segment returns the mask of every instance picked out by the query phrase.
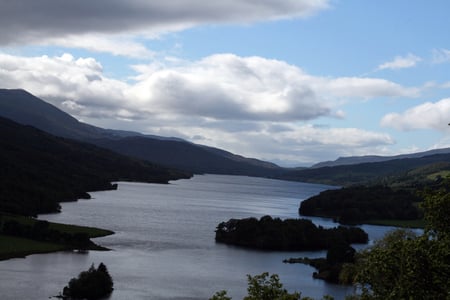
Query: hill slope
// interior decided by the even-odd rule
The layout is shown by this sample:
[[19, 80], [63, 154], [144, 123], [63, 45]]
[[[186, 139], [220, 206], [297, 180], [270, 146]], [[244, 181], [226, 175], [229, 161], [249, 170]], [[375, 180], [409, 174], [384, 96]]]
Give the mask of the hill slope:
[[280, 173], [283, 169], [277, 165], [254, 159], [245, 158], [220, 149], [195, 144], [179, 139], [143, 135], [139, 133], [104, 129], [80, 122], [68, 114], [23, 90], [10, 90], [0, 89], [0, 115], [22, 124], [29, 125], [58, 136], [72, 138], [82, 141], [92, 143], [123, 154], [150, 161], [154, 163], [198, 173], [233, 174], [259, 176], [271, 176]]
[[364, 163], [382, 162], [386, 161], [393, 160], [408, 158], [419, 158], [432, 155], [439, 154], [446, 154], [450, 153], [450, 148], [445, 148], [441, 149], [436, 149], [422, 152], [392, 156], [378, 156], [374, 155], [360, 156], [344, 157], [340, 157], [333, 161], [327, 161], [318, 163], [312, 166], [312, 168], [330, 167], [346, 165], [352, 165]]
[[110, 182], [114, 181], [125, 180], [160, 183], [166, 183], [170, 180], [189, 178], [190, 174], [172, 170], [120, 155], [93, 145], [79, 142], [54, 136], [29, 126], [23, 126], [4, 118], [0, 118], [0, 211], [30, 215], [46, 212], [54, 212], [59, 210], [58, 202], [75, 200], [79, 198], [88, 197], [87, 191], [110, 189], [113, 187]]
[[317, 183], [345, 186], [372, 183], [372, 184], [389, 182], [393, 178], [397, 178], [408, 175], [408, 173], [415, 169], [431, 165], [445, 164], [450, 162], [450, 154], [436, 154], [417, 158], [408, 158], [391, 160], [382, 162], [366, 163], [330, 167], [314, 168], [295, 171], [289, 171], [278, 177], [279, 179]]

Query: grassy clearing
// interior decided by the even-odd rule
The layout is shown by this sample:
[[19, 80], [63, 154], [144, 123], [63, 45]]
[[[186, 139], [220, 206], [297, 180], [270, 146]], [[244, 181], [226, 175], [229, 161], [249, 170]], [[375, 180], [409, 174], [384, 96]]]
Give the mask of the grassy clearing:
[[65, 245], [56, 244], [36, 241], [28, 239], [3, 235], [0, 235], [0, 260], [18, 257], [24, 257], [31, 254], [46, 253], [59, 251], [68, 249]]
[[[0, 260], [18, 257], [23, 257], [31, 254], [55, 252], [57, 251], [73, 249], [73, 246], [65, 244], [49, 242], [39, 241], [27, 238], [0, 234]], [[85, 233], [91, 238], [101, 237], [113, 234], [114, 232], [107, 230], [91, 227], [55, 223], [49, 222], [49, 229], [72, 235], [78, 233]], [[10, 215], [0, 215], [0, 229], [4, 223], [11, 221], [15, 221], [23, 225], [32, 226], [39, 220], [29, 217]], [[106, 249], [92, 243], [90, 247], [91, 250], [104, 250]]]
[[376, 225], [387, 226], [391, 226], [407, 228], [419, 228], [423, 229], [425, 225], [425, 221], [423, 219], [411, 220], [383, 220], [379, 219], [381, 220], [370, 220], [366, 222], [363, 223], [367, 224]]
[[[49, 229], [57, 230], [58, 231], [72, 234], [77, 233], [86, 233], [91, 238], [101, 237], [113, 234], [115, 233], [112, 231], [98, 228], [83, 226], [73, 225], [58, 223], [49, 222]], [[3, 215], [2, 218], [5, 223], [5, 221], [14, 220], [25, 225], [32, 225], [39, 220], [30, 217], [7, 215]]]
[[431, 180], [435, 180], [439, 177], [443, 178], [450, 177], [450, 171], [446, 170], [445, 170], [431, 174], [427, 176], [427, 179]]

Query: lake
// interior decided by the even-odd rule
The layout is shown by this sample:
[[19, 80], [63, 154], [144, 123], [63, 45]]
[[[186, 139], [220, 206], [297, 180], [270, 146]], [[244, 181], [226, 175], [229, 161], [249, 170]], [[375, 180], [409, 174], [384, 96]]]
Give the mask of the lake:
[[[110, 299], [150, 299], [155, 300], [208, 299], [217, 291], [225, 289], [236, 300], [246, 295], [247, 282], [246, 274], [256, 275], [266, 271], [279, 274], [285, 288], [319, 299], [326, 293], [340, 299], [352, 292], [352, 288], [329, 284], [312, 278], [313, 268], [300, 264], [283, 264], [282, 259], [293, 257], [323, 257], [326, 252], [275, 252], [250, 250], [214, 243], [215, 227], [221, 222], [233, 218], [270, 216], [285, 218], [298, 218], [298, 208], [301, 201], [324, 190], [334, 188], [329, 186], [240, 176], [210, 175], [198, 175], [189, 180], [174, 181], [167, 185], [119, 182], [117, 191], [91, 192], [92, 199], [62, 204], [62, 214], [41, 215], [40, 219], [57, 222], [100, 227], [116, 231], [114, 235], [97, 239], [96, 242], [111, 249], [105, 252], [91, 251], [85, 254], [65, 252], [28, 256], [24, 259], [14, 259], [0, 262], [0, 283], [1, 299], [45, 299], [58, 294], [71, 278], [76, 276], [92, 264], [105, 263], [113, 277], [115, 289]], [[384, 233], [393, 228], [364, 225], [363, 229], [367, 231], [372, 240], [382, 237]], [[327, 227], [337, 226], [328, 219], [310, 218], [317, 224]]]

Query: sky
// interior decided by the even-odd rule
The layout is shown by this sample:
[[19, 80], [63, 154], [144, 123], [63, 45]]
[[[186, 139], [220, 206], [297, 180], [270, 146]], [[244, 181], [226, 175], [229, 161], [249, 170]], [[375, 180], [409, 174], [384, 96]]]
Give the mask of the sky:
[[347, 156], [374, 155], [394, 155], [450, 147], [450, 17], [450, 1], [446, 0], [230, 0], [226, 1], [182, 0], [161, 1], [151, 0], [0, 0], [0, 88], [22, 88], [87, 123], [106, 128], [129, 130], [150, 134], [182, 138], [192, 142], [220, 148], [238, 154], [274, 162], [284, 166], [303, 166]]

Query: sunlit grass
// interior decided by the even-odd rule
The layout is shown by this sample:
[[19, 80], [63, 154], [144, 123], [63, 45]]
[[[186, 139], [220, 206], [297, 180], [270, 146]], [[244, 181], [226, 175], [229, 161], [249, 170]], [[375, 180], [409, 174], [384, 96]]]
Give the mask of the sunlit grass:
[[[31, 254], [55, 252], [58, 251], [71, 249], [71, 247], [67, 245], [49, 242], [38, 241], [31, 239], [0, 234], [0, 260], [18, 257], [23, 257]], [[91, 227], [55, 223], [49, 222], [49, 229], [58, 231], [62, 233], [74, 234], [77, 233], [86, 233], [91, 238], [106, 236], [114, 233], [114, 232], [107, 230]], [[0, 221], [0, 225], [9, 221], [15, 221], [24, 225], [32, 226], [39, 220], [29, 217], [10, 215], [1, 215]]]
[[36, 241], [28, 239], [3, 235], [0, 235], [0, 260], [15, 257], [23, 257], [30, 254], [45, 253], [59, 251], [67, 249], [65, 245], [43, 242]]
[[[72, 234], [77, 233], [86, 233], [90, 238], [94, 238], [99, 237], [110, 235], [114, 233], [113, 231], [98, 228], [83, 226], [73, 225], [58, 223], [49, 222], [49, 229], [57, 230], [58, 231]], [[3, 215], [2, 217], [4, 222], [11, 220], [13, 220], [23, 224], [32, 226], [32, 225], [39, 220], [29, 217], [8, 215]]]
[[366, 222], [363, 223], [367, 224], [376, 225], [386, 226], [390, 226], [408, 228], [424, 228], [425, 224], [425, 223], [424, 219], [408, 220], [386, 220], [380, 219], [378, 220], [370, 220]]

